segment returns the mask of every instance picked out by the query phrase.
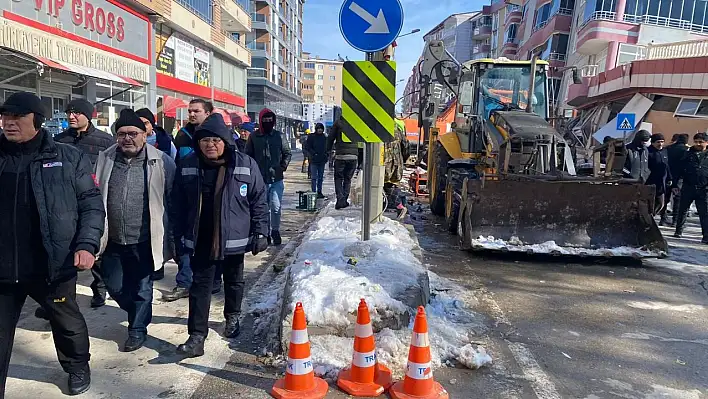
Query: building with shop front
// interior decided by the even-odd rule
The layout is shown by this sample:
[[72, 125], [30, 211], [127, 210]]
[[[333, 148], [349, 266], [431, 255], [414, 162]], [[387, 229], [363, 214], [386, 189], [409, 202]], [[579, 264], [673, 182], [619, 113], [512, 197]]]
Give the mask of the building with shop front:
[[251, 30], [250, 3], [239, 0], [134, 0], [135, 6], [150, 16], [154, 26], [154, 68], [155, 82], [154, 105], [159, 120], [169, 132], [182, 125], [187, 121], [187, 106], [190, 99], [199, 98], [212, 101], [217, 111], [222, 114], [227, 124], [250, 121], [246, 113], [246, 71], [251, 62], [251, 53], [246, 46], [246, 36]]
[[250, 6], [253, 23], [252, 31], [247, 36], [247, 44], [253, 55], [252, 64], [248, 72], [248, 101], [247, 110], [251, 118], [256, 118], [262, 109], [269, 108], [277, 114], [277, 128], [291, 136], [297, 129], [301, 129], [304, 121], [302, 105], [302, 77], [301, 66], [302, 54], [303, 12], [304, 0], [251, 0]]
[[151, 105], [149, 87], [155, 82], [151, 72], [152, 50], [152, 25], [148, 16], [125, 4], [112, 0], [94, 0], [79, 2], [44, 2], [0, 0], [0, 102], [16, 91], [36, 92], [50, 114], [46, 127], [55, 134], [67, 126], [65, 108], [69, 101], [76, 98], [84, 98], [96, 104], [97, 110], [94, 121], [96, 126], [107, 131], [123, 107], [139, 108]]

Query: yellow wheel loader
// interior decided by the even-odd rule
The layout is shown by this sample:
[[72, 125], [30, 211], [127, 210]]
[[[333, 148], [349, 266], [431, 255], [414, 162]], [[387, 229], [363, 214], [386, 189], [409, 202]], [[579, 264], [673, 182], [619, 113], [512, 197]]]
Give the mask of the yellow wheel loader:
[[[624, 160], [624, 144], [618, 143], [610, 149], [606, 146], [597, 149], [594, 171], [590, 176], [577, 176], [571, 148], [549, 122], [548, 63], [534, 58], [530, 61], [511, 61], [505, 58], [476, 60], [460, 65], [445, 51], [441, 43], [428, 44], [422, 65], [423, 73], [422, 83], [433, 85], [436, 81], [451, 90], [456, 98], [455, 119], [447, 133], [432, 127], [440, 107], [431, 90], [422, 87], [421, 119], [428, 139], [428, 182], [430, 189], [430, 206], [432, 213], [445, 216], [448, 231], [459, 236], [461, 248], [467, 250], [494, 250], [601, 256], [662, 257], [668, 253], [668, 246], [653, 218], [654, 188], [637, 181], [623, 178], [621, 172]], [[600, 168], [600, 150], [613, 153], [604, 169]]]

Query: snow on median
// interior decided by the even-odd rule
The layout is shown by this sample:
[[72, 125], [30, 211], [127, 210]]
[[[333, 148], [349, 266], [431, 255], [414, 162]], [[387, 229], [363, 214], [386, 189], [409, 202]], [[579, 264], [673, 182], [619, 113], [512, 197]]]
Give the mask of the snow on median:
[[[429, 327], [433, 362], [436, 367], [454, 360], [467, 367], [478, 368], [491, 362], [491, 358], [482, 347], [478, 347], [472, 341], [484, 328], [478, 316], [469, 310], [477, 301], [473, 298], [464, 298], [452, 295], [461, 293], [465, 290], [427, 271], [415, 254], [418, 249], [417, 241], [402, 224], [387, 218], [371, 227], [371, 241], [360, 242], [360, 219], [357, 211], [337, 212], [326, 208], [321, 218], [306, 235], [289, 270], [290, 274], [286, 310], [290, 315], [297, 302], [302, 302], [307, 316], [315, 371], [319, 375], [334, 379], [340, 369], [350, 366], [353, 344], [352, 333], [360, 298], [364, 298], [369, 305], [376, 335], [378, 360], [390, 367], [394, 374], [402, 375], [406, 365], [415, 305], [410, 304], [411, 287], [421, 290], [420, 276], [425, 276], [425, 299], [421, 304], [428, 300], [427, 291], [432, 289], [433, 293], [426, 307]], [[395, 320], [403, 324], [395, 326], [390, 321], [392, 315], [406, 315]]]
[[560, 246], [554, 241], [549, 241], [538, 244], [524, 244], [518, 237], [513, 237], [508, 241], [490, 236], [487, 237], [481, 236], [471, 242], [473, 248], [487, 250], [544, 254], [599, 257], [619, 257], [652, 258], [663, 257], [667, 254], [662, 251], [654, 251], [624, 246], [613, 248], [599, 248], [595, 249], [567, 246]]

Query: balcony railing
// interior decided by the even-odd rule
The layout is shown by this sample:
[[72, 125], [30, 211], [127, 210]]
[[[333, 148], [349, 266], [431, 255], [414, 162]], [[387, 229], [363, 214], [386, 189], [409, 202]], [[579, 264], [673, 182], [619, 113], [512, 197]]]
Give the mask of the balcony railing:
[[250, 42], [247, 44], [247, 48], [253, 50], [262, 50], [266, 51], [269, 49], [268, 48], [266, 43], [258, 42]]
[[597, 11], [593, 13], [581, 24], [581, 28], [585, 25], [591, 21], [598, 20], [614, 21], [616, 18], [616, 14], [615, 12], [607, 11]]
[[703, 57], [708, 56], [708, 41], [704, 40], [699, 40], [697, 41], [688, 41], [671, 43], [657, 44], [652, 44], [647, 46], [646, 59], [667, 59], [680, 58]]
[[212, 25], [213, 18], [211, 0], [176, 0], [176, 2], [183, 6], [188, 10], [197, 16]]
[[267, 18], [266, 15], [258, 13], [251, 13], [251, 17], [253, 22], [262, 22], [266, 23], [267, 22]]
[[550, 61], [566, 61], [566, 54], [560, 53], [550, 53], [548, 56], [547, 60]]
[[267, 71], [266, 69], [258, 68], [248, 68], [247, 71], [247, 77], [250, 78], [266, 78], [267, 76]]
[[693, 23], [687, 20], [647, 15], [637, 15], [625, 14], [623, 18], [625, 22], [640, 24], [645, 24], [680, 29], [700, 33], [708, 33], [708, 26]]

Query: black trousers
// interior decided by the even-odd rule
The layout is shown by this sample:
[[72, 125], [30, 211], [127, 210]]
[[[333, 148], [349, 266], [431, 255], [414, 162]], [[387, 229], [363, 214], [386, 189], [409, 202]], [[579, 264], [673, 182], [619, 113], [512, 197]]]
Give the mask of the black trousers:
[[215, 273], [219, 265], [223, 274], [225, 299], [224, 316], [239, 315], [244, 294], [244, 254], [239, 255], [227, 256], [223, 261], [217, 261], [196, 257], [191, 258], [191, 264], [193, 275], [193, 280], [189, 294], [188, 334], [193, 335], [207, 336], [211, 299]]
[[357, 160], [335, 160], [334, 165], [334, 169], [335, 191], [337, 199], [340, 202], [347, 201], [349, 196], [351, 185], [351, 181], [355, 172], [358, 163]]
[[695, 202], [698, 213], [702, 231], [702, 236], [704, 240], [708, 239], [708, 188], [691, 187], [691, 186], [684, 185], [681, 191], [678, 213], [676, 221], [676, 233], [680, 234], [683, 232], [688, 213], [691, 203]]
[[53, 338], [59, 361], [64, 371], [68, 373], [86, 368], [90, 359], [88, 329], [84, 318], [76, 301], [76, 285], [77, 277], [50, 285], [42, 281], [29, 284], [0, 284], [0, 399], [4, 397], [7, 376], [12, 350], [15, 332], [22, 308], [28, 295], [45, 309], [49, 316]]
[[101, 260], [97, 260], [94, 265], [91, 271], [93, 277], [93, 281], [90, 286], [95, 297], [98, 293], [105, 294], [106, 290], [106, 286], [103, 280], [101, 265]]

